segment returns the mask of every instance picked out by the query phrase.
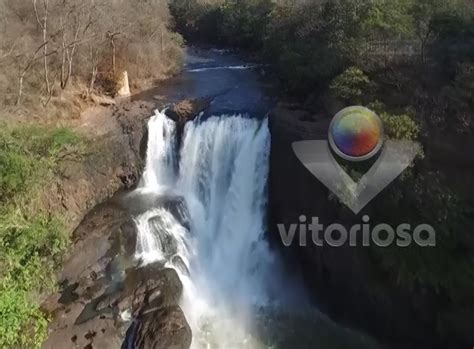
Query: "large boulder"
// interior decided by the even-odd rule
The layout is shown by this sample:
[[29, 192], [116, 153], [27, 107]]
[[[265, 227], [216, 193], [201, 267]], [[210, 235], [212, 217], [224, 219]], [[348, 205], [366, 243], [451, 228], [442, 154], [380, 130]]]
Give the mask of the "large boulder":
[[133, 348], [140, 349], [186, 349], [190, 347], [192, 339], [192, 333], [190, 328], [184, 317], [182, 310], [176, 305], [157, 309], [148, 313], [146, 313], [137, 320], [136, 330], [133, 336]]

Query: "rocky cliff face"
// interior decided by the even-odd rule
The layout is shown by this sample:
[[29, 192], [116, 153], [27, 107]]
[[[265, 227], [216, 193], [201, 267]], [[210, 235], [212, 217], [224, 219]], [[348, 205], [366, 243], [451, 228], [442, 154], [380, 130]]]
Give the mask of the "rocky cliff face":
[[299, 161], [293, 153], [291, 145], [295, 141], [315, 139], [327, 139], [327, 132], [331, 116], [318, 115], [314, 116], [309, 112], [286, 105], [279, 105], [273, 112], [270, 118], [272, 141], [270, 161], [270, 229], [275, 244], [280, 245], [291, 263], [295, 263], [302, 269], [306, 281], [319, 307], [335, 319], [351, 326], [368, 331], [396, 348], [437, 347], [457, 343], [456, 335], [446, 333], [442, 334], [438, 328], [436, 309], [439, 305], [439, 300], [423, 290], [413, 293], [409, 293], [391, 285], [386, 276], [381, 274], [368, 249], [345, 246], [335, 248], [330, 246], [318, 247], [313, 244], [309, 234], [307, 246], [298, 246], [298, 234], [291, 247], [284, 247], [278, 231], [277, 224], [283, 224], [287, 227], [293, 223], [299, 223], [299, 216], [306, 215], [308, 223], [312, 217], [319, 217], [321, 223], [327, 226], [332, 223], [341, 223], [347, 227], [361, 223], [361, 218], [342, 206], [331, 194]]
[[182, 290], [182, 285], [175, 271], [156, 264], [143, 267], [137, 266], [134, 257], [137, 233], [129, 208], [135, 204], [124, 201], [124, 195], [116, 192], [134, 187], [139, 179], [146, 152], [147, 130], [146, 123], [156, 104], [144, 101], [126, 101], [84, 116], [77, 128], [79, 132], [85, 133], [89, 143], [84, 157], [62, 161], [58, 178], [46, 188], [42, 200], [48, 209], [65, 217], [68, 228], [72, 231], [73, 245], [65, 259], [59, 278], [60, 284], [58, 292], [50, 296], [43, 302], [42, 309], [53, 317], [49, 327], [49, 335], [42, 348], [101, 348], [167, 348], [186, 349], [191, 345], [191, 331], [178, 304]]
[[146, 135], [147, 131], [146, 122], [155, 106], [152, 102], [136, 101], [134, 102], [126, 102], [107, 108], [98, 108], [95, 112], [85, 116], [77, 127], [77, 131], [84, 134], [88, 144], [82, 157], [78, 159], [66, 159], [61, 162], [61, 167], [55, 181], [51, 183], [43, 192], [43, 206], [65, 218], [68, 226], [71, 231], [76, 227], [88, 211], [98, 204], [109, 198], [118, 190], [131, 188], [138, 180], [142, 166], [144, 154], [146, 150]]

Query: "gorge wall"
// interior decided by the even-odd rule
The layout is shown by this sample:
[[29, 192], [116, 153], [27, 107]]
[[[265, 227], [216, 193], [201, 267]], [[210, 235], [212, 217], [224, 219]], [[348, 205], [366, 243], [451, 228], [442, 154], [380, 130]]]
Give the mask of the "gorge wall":
[[319, 139], [326, 139], [331, 115], [319, 115], [287, 105], [280, 104], [274, 109], [270, 118], [270, 128], [272, 139], [270, 162], [270, 232], [275, 245], [279, 245], [289, 261], [301, 269], [318, 306], [336, 320], [353, 327], [368, 331], [395, 348], [444, 347], [449, 344], [460, 348], [465, 347], [472, 336], [458, 314], [452, 321], [452, 328], [440, 329], [437, 322], [440, 310], [443, 306], [431, 291], [421, 289], [412, 293], [394, 286], [381, 271], [368, 248], [343, 246], [335, 248], [330, 246], [318, 247], [313, 244], [309, 233], [307, 246], [298, 246], [298, 232], [290, 247], [284, 247], [276, 224], [283, 224], [288, 228], [290, 224], [299, 223], [300, 215], [305, 215], [309, 223], [312, 217], [319, 217], [319, 222], [326, 227], [332, 223], [340, 223], [347, 227], [361, 223], [362, 214], [370, 214], [372, 205], [378, 205], [384, 198], [383, 192], [357, 216], [339, 203], [337, 198], [306, 169], [293, 152], [291, 144], [296, 141]]

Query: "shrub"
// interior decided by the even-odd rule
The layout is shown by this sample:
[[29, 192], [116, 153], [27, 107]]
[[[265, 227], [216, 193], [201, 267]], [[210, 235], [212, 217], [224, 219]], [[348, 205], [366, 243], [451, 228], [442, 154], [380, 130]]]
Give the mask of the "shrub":
[[34, 170], [34, 163], [27, 157], [13, 150], [8, 151], [4, 149], [0, 149], [0, 203], [13, 197], [16, 193], [25, 192], [27, 185], [26, 184]]
[[30, 298], [27, 292], [17, 289], [14, 287], [0, 286], [0, 348], [39, 348], [45, 337], [47, 326], [47, 319], [34, 302]]
[[45, 127], [30, 125], [13, 128], [3, 123], [0, 134], [0, 203], [3, 203], [17, 195], [21, 195], [27, 193], [31, 195], [39, 181], [46, 178], [53, 168], [58, 159], [59, 153], [72, 147], [74, 152], [79, 152], [83, 145], [81, 138], [71, 130], [67, 128], [59, 128], [49, 129]]
[[411, 140], [417, 140], [419, 133], [419, 126], [413, 121], [411, 117], [405, 114], [401, 115], [392, 115], [384, 112], [379, 114], [384, 126], [384, 132], [389, 138]]
[[363, 71], [356, 67], [350, 67], [341, 74], [336, 77], [332, 82], [330, 86], [330, 89], [336, 96], [341, 98], [348, 102], [358, 103], [362, 103], [363, 96], [369, 94], [371, 85], [370, 79]]

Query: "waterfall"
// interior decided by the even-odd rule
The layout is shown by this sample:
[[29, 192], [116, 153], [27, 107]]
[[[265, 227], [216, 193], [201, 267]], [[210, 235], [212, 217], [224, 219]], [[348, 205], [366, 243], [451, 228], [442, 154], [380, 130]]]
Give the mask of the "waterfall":
[[262, 121], [235, 116], [212, 117], [203, 123], [189, 123], [186, 127], [182, 150], [179, 177], [177, 185], [185, 197], [197, 237], [197, 250], [202, 253], [199, 257], [201, 272], [208, 274], [207, 281], [214, 283], [213, 287], [224, 293], [242, 297], [257, 297], [261, 294], [254, 289], [258, 284], [251, 279], [262, 276], [254, 272], [270, 256], [266, 250], [266, 243], [263, 239], [266, 199], [266, 185], [268, 170], [268, 157], [270, 141], [267, 120]]
[[175, 181], [176, 173], [176, 126], [174, 122], [166, 117], [165, 110], [161, 111], [157, 110], [152, 118], [148, 121], [148, 144], [146, 162], [141, 185], [148, 189], [156, 191], [169, 186]]
[[[186, 124], [179, 158], [176, 150], [175, 124], [162, 112], [156, 112], [149, 122], [149, 135], [146, 166], [142, 182], [142, 190], [164, 193], [184, 199], [186, 209], [180, 211], [181, 219], [168, 207], [155, 207], [135, 218], [138, 233], [136, 257], [144, 263], [160, 261], [165, 265], [176, 269], [184, 286], [182, 308], [193, 330], [193, 348], [258, 348], [257, 344], [248, 345], [252, 340], [247, 330], [250, 321], [248, 315], [252, 307], [266, 305], [270, 300], [271, 270], [275, 267], [273, 258], [264, 239], [267, 197], [266, 192], [270, 138], [267, 119], [260, 120], [239, 115], [213, 116], [204, 121], [198, 119]], [[180, 158], [179, 166], [174, 162]]]

